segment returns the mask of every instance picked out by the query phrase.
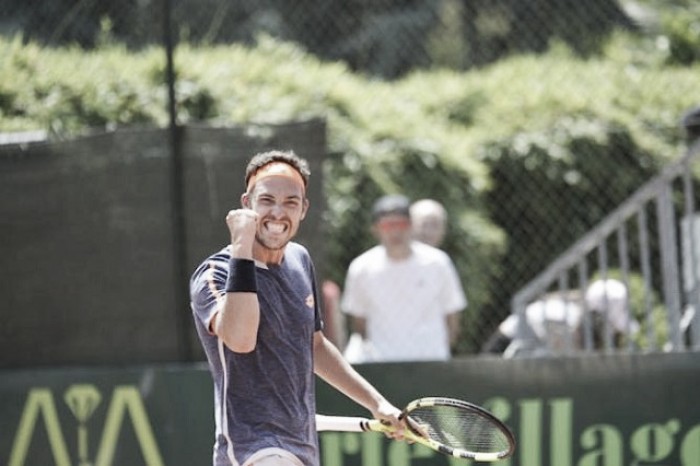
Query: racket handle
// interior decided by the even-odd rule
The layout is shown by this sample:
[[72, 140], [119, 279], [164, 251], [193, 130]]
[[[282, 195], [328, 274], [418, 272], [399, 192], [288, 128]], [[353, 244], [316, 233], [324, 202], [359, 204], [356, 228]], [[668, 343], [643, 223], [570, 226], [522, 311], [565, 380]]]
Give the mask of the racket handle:
[[357, 432], [376, 431], [381, 431], [382, 427], [381, 422], [362, 417], [328, 416], [326, 415], [316, 414], [316, 423], [317, 431]]

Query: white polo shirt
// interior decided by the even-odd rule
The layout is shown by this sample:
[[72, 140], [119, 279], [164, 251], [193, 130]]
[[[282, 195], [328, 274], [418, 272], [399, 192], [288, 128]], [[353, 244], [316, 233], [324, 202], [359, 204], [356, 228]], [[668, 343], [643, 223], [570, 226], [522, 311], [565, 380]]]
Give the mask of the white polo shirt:
[[446, 315], [464, 310], [467, 300], [454, 265], [448, 255], [442, 250], [415, 241], [411, 243], [412, 253], [407, 259], [396, 261], [387, 257], [385, 246], [378, 245], [355, 258], [349, 267], [341, 303], [343, 311], [351, 315], [365, 318], [367, 322], [366, 348], [369, 354], [364, 355], [365, 362], [376, 361], [446, 360], [450, 358], [449, 334], [446, 322]]

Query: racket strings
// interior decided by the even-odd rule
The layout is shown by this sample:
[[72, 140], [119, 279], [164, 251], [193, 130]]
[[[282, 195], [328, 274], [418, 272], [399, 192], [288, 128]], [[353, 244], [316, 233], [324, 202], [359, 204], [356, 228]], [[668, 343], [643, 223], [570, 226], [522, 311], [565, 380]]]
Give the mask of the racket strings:
[[460, 449], [472, 452], [491, 452], [496, 453], [509, 451], [511, 443], [508, 436], [488, 417], [476, 411], [454, 406], [427, 406], [418, 408], [408, 414], [412, 420], [416, 421], [425, 435], [437, 442], [455, 449]]

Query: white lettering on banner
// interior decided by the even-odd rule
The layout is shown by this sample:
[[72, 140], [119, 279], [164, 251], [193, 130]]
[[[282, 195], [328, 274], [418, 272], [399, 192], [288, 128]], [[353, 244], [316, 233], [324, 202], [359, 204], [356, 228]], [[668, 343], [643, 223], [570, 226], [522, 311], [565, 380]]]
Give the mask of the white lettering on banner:
[[[533, 398], [513, 400], [503, 397], [495, 397], [483, 402], [484, 406], [505, 422], [513, 421], [518, 444], [516, 456], [498, 462], [498, 466], [592, 466], [657, 465], [700, 466], [700, 423], [685, 424], [679, 419], [675, 418], [633, 426], [625, 437], [626, 429], [610, 424], [594, 424], [575, 429], [575, 404], [573, 398], [567, 397], [549, 399]], [[434, 465], [469, 465], [473, 462], [446, 457], [419, 445], [408, 445], [402, 442], [393, 442], [381, 436], [357, 433], [324, 432], [320, 435], [324, 466], [344, 466], [348, 464], [358, 464], [362, 466], [374, 466], [381, 464], [388, 466], [407, 466], [418, 463], [423, 464], [424, 458], [434, 458]]]

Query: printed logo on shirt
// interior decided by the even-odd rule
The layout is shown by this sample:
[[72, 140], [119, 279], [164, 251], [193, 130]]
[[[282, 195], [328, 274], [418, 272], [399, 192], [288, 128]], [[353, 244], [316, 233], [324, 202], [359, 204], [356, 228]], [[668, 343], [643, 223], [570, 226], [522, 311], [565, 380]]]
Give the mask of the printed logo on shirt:
[[315, 302], [313, 294], [311, 294], [306, 298], [305, 303], [310, 309], [312, 309], [314, 308]]

